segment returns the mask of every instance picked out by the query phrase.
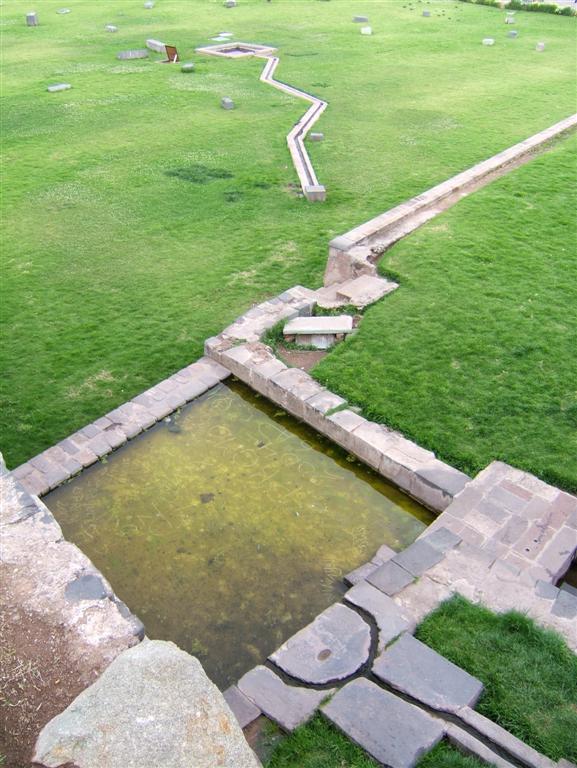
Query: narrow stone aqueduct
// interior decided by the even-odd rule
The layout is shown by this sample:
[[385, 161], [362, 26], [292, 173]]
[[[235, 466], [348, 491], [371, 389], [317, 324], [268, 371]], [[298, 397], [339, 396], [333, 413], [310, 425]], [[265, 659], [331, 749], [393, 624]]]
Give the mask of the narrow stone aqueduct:
[[[3, 498], [1, 563], [8, 565], [16, 582], [26, 581], [24, 606], [67, 628], [76, 656], [102, 675], [42, 730], [34, 757], [41, 765], [89, 764], [90, 749], [97, 750], [98, 712], [112, 713], [119, 724], [119, 739], [107, 744], [111, 768], [139, 759], [143, 765], [161, 764], [167, 753], [175, 766], [186, 765], [195, 753], [199, 767], [210, 766], [216, 750], [226, 768], [254, 768], [259, 764], [239, 731], [263, 713], [289, 732], [319, 710], [381, 763], [410, 767], [442, 737], [498, 767], [562, 768], [566, 761], [556, 764], [473, 710], [483, 685], [412, 637], [416, 624], [442, 601], [457, 593], [499, 611], [516, 608], [562, 633], [571, 648], [577, 651], [577, 597], [555, 586], [577, 552], [577, 498], [498, 461], [472, 479], [393, 430], [365, 419], [300, 369], [287, 367], [260, 338], [279, 321], [312, 314], [316, 306], [368, 305], [399, 286], [376, 275], [377, 258], [392, 243], [463, 196], [525, 160], [546, 143], [577, 126], [577, 114], [331, 241], [324, 286], [316, 291], [297, 286], [251, 309], [216, 337], [206, 340], [205, 356], [15, 469], [1, 472], [0, 482]], [[232, 374], [336, 442], [438, 514], [438, 518], [416, 542], [398, 554], [382, 545], [369, 562], [344, 577], [350, 588], [341, 602], [330, 607], [224, 693], [228, 707], [195, 660], [169, 643], [144, 639], [144, 626], [114, 594], [109, 583], [78, 548], [64, 540], [57, 522], [39, 498]], [[273, 50], [242, 43], [199, 50], [214, 55], [259, 55], [268, 58], [260, 80], [311, 103], [311, 107], [286, 138], [307, 199], [325, 199], [304, 145], [304, 137], [328, 104], [272, 78], [279, 62]], [[198, 715], [195, 702], [201, 695], [206, 703], [202, 738], [195, 729], [193, 745], [184, 724]], [[121, 695], [127, 685], [134, 695], [127, 701]]]

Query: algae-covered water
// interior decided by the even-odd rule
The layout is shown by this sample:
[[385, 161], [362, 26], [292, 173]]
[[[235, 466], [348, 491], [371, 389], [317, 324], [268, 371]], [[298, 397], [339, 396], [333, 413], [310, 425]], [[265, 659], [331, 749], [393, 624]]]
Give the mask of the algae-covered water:
[[431, 514], [305, 426], [239, 384], [219, 386], [56, 491], [44, 499], [64, 529], [64, 535], [79, 546], [110, 581], [117, 595], [143, 620], [148, 637], [171, 640], [200, 659], [210, 677], [221, 687], [228, 686], [342, 594], [342, 575], [368, 560], [383, 542], [398, 550], [414, 540], [432, 518]]

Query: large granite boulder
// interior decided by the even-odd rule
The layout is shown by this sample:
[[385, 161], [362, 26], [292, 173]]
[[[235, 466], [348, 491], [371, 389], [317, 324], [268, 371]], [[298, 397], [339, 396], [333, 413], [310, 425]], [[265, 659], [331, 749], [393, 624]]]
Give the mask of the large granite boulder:
[[208, 678], [199, 662], [172, 643], [145, 639], [141, 644], [120, 654], [95, 683], [81, 693], [66, 710], [49, 722], [41, 732], [36, 745], [34, 761], [48, 768], [71, 764], [87, 768], [143, 768], [257, 768], [261, 765], [245, 740], [241, 729], [219, 690]]

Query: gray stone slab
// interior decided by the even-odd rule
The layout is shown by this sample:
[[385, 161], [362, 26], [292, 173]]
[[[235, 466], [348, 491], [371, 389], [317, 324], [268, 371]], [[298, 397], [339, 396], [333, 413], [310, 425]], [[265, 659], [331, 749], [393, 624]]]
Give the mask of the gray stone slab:
[[574, 619], [577, 615], [577, 596], [565, 590], [561, 589], [559, 592], [551, 610], [552, 614], [559, 617], [569, 619]]
[[403, 632], [412, 631], [413, 627], [409, 621], [404, 617], [400, 609], [392, 599], [365, 581], [357, 584], [343, 596], [346, 601], [355, 605], [367, 612], [373, 617], [379, 630], [378, 643], [379, 653], [396, 637]]
[[233, 100], [227, 97], [225, 97], [221, 99], [221, 107], [226, 110], [231, 110], [235, 108], [235, 104], [234, 104]]
[[328, 690], [319, 691], [286, 685], [276, 674], [266, 667], [262, 666], [257, 666], [242, 677], [238, 683], [239, 690], [247, 697], [266, 715], [286, 731], [291, 731], [309, 720], [325, 698], [334, 691]]
[[343, 578], [344, 582], [349, 585], [353, 586], [367, 579], [379, 566], [379, 565], [373, 562], [368, 562], [348, 573]]
[[181, 70], [183, 73], [187, 73], [194, 72], [195, 68], [195, 64], [193, 62], [189, 62], [187, 63], [183, 63], [181, 66]]
[[51, 85], [47, 87], [47, 91], [51, 93], [59, 92], [68, 90], [72, 88], [71, 84], [65, 83], [61, 83], [57, 84]]
[[228, 705], [235, 716], [241, 728], [244, 728], [256, 719], [262, 714], [260, 709], [249, 699], [244, 695], [236, 685], [232, 685], [228, 689], [224, 691], [223, 695]]
[[367, 577], [368, 582], [389, 596], [395, 595], [415, 580], [413, 576], [398, 564], [391, 560], [383, 564]]
[[242, 732], [222, 695], [205, 674], [199, 662], [172, 643], [145, 639], [140, 644], [120, 654], [93, 684], [81, 693], [66, 710], [48, 723], [41, 732], [35, 748], [34, 761], [49, 768], [66, 764], [92, 768], [213, 768], [257, 768], [261, 765], [247, 743]]
[[357, 679], [344, 686], [321, 710], [328, 719], [380, 763], [391, 768], [413, 768], [422, 756], [436, 745], [443, 736], [443, 725], [421, 710], [365, 679]]
[[324, 139], [324, 133], [320, 132], [311, 132], [308, 137], [310, 141], [317, 142], [323, 141]]
[[132, 50], [121, 51], [117, 55], [117, 59], [121, 60], [125, 60], [142, 59], [148, 58], [149, 54], [148, 50], [144, 49], [136, 49]]
[[472, 755], [480, 760], [484, 763], [495, 768], [516, 768], [516, 765], [504, 759], [492, 750], [483, 742], [476, 738], [467, 731], [452, 723], [447, 724], [446, 734], [448, 739], [457, 749], [465, 754]]
[[559, 590], [555, 585], [547, 581], [542, 580], [538, 580], [535, 588], [536, 594], [540, 597], [547, 599], [556, 600]]
[[460, 493], [471, 480], [469, 476], [462, 472], [439, 461], [436, 461], [432, 464], [416, 470], [417, 475], [428, 482], [435, 487], [439, 488], [446, 492], [449, 496], [453, 497]]
[[284, 335], [293, 335], [340, 334], [346, 334], [351, 332], [353, 328], [353, 318], [349, 315], [342, 315], [338, 316], [327, 316], [297, 317], [292, 319], [285, 324], [283, 331]]
[[431, 649], [407, 633], [403, 635], [374, 661], [373, 671], [376, 676], [392, 687], [438, 710], [452, 712], [466, 706], [474, 706], [483, 690], [483, 684], [478, 680]]
[[577, 587], [574, 586], [566, 582], [563, 582], [560, 587], [561, 590], [566, 591], [575, 596], [577, 596]]
[[444, 553], [458, 545], [463, 540], [456, 533], [445, 527], [440, 527], [428, 534], [426, 533], [422, 538], [431, 546]]
[[341, 604], [334, 604], [317, 616], [313, 622], [298, 632], [269, 657], [271, 661], [292, 677], [307, 683], [316, 684], [323, 684], [346, 678], [355, 673], [368, 659], [371, 641], [369, 625], [354, 611]]
[[353, 17], [353, 22], [356, 23], [366, 23], [370, 20], [368, 16], [357, 15]]
[[106, 24], [108, 25], [105, 25], [105, 31], [112, 33], [114, 33], [118, 31], [118, 27], [114, 25], [110, 24]]
[[433, 547], [425, 539], [420, 539], [412, 544], [404, 550], [393, 557], [392, 561], [401, 566], [412, 575], [416, 577], [420, 576], [443, 559], [444, 553], [437, 548]]
[[27, 26], [38, 26], [39, 24], [38, 17], [37, 13], [33, 12], [31, 12], [26, 14], [26, 22]]

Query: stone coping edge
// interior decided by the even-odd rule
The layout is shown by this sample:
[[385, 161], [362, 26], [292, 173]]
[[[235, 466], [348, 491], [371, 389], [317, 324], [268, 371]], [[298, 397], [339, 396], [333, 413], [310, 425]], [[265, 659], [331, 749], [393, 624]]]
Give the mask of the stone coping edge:
[[205, 344], [205, 353], [252, 388], [345, 449], [425, 506], [437, 513], [442, 512], [472, 478], [437, 459], [434, 453], [422, 448], [399, 433], [379, 424], [369, 421], [347, 407], [347, 401], [323, 387], [307, 373], [297, 368], [289, 368], [275, 356], [271, 348], [260, 342], [262, 334], [282, 320], [289, 320], [298, 316], [310, 316], [316, 304], [318, 294], [301, 286], [296, 286], [283, 294], [254, 307], [238, 319], [218, 336], [207, 340]]
[[74, 433], [13, 470], [12, 475], [19, 481], [26, 491], [39, 497], [44, 495], [147, 429], [190, 401], [198, 397], [229, 376], [229, 371], [210, 359], [203, 357]]
[[425, 220], [424, 213], [454, 194], [465, 195], [473, 191], [479, 183], [490, 180], [492, 175], [540, 148], [545, 144], [577, 127], [577, 112], [542, 131], [483, 161], [372, 219], [335, 238], [329, 243], [329, 256], [323, 284], [327, 285], [353, 278], [362, 272], [376, 273], [373, 255], [369, 246], [371, 239], [380, 236], [384, 236], [389, 232], [416, 219], [420, 225]]

